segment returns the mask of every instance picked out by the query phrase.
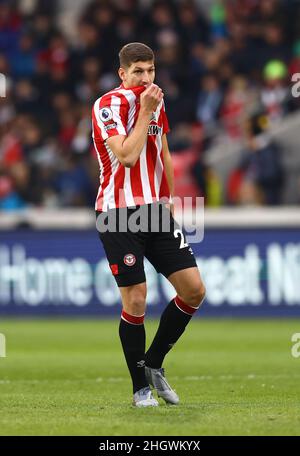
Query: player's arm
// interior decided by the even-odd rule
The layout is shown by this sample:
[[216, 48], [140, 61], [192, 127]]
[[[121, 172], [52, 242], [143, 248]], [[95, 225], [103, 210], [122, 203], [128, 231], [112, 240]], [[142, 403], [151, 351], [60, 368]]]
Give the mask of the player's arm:
[[[164, 164], [165, 171], [170, 191], [171, 196], [173, 199], [174, 193], [174, 169], [172, 160], [168, 145], [166, 133], [162, 137], [162, 145]], [[172, 203], [171, 206], [171, 211], [174, 215], [174, 208]]]
[[136, 124], [129, 136], [119, 135], [108, 138], [106, 142], [112, 151], [117, 157], [121, 164], [130, 168], [135, 165], [141, 153], [147, 139], [149, 122], [150, 123], [152, 112], [156, 110], [163, 97], [163, 93], [161, 89], [153, 83], [140, 95], [140, 110]]

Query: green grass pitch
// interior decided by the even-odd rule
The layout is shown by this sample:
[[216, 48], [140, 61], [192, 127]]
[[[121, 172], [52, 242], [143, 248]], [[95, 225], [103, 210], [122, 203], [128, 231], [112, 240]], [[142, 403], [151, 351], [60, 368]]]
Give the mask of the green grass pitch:
[[[23, 320], [3, 319], [0, 323], [0, 333], [5, 334], [7, 349], [6, 358], [0, 358], [0, 435], [92, 435], [105, 436], [114, 435], [165, 436], [240, 435], [300, 435], [300, 359], [291, 356], [292, 334], [300, 331], [300, 320], [215, 320], [194, 318], [180, 340], [166, 359], [165, 366], [168, 380], [180, 396], [181, 402], [178, 406], [168, 406], [160, 399], [160, 406], [156, 408], [137, 409], [131, 406], [132, 395], [130, 382], [118, 337], [118, 320]], [[151, 341], [158, 321], [148, 319], [146, 323], [147, 343]]]

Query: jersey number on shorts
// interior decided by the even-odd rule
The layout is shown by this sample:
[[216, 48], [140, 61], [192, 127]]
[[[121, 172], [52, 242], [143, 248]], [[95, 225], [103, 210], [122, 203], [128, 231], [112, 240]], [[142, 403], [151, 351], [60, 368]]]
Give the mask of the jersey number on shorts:
[[179, 248], [181, 249], [189, 246], [188, 245], [185, 241], [184, 236], [184, 235], [181, 230], [177, 229], [174, 232], [174, 237], [177, 238], [178, 238], [179, 235], [181, 238], [180, 246]]

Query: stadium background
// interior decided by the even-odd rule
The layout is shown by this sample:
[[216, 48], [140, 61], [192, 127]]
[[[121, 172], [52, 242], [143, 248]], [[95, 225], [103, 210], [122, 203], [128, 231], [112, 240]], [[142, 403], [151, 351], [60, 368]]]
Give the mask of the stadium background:
[[[122, 45], [132, 41], [142, 41], [152, 46], [156, 54], [157, 82], [163, 89], [171, 130], [168, 138], [175, 168], [175, 195], [205, 198], [205, 229], [203, 242], [192, 245], [207, 288], [207, 298], [190, 331], [197, 344], [198, 324], [202, 326], [201, 352], [212, 349], [212, 336], [223, 344], [223, 353], [231, 352], [234, 360], [229, 366], [241, 363], [242, 352], [236, 346], [242, 337], [250, 352], [253, 347], [253, 333], [257, 335], [256, 355], [262, 366], [267, 358], [270, 373], [281, 370], [287, 389], [291, 376], [291, 392], [298, 377], [290, 353], [292, 334], [299, 330], [299, 320], [281, 320], [300, 315], [300, 158], [299, 149], [300, 97], [291, 78], [300, 72], [300, 3], [296, 1], [264, 0], [225, 1], [209, 0], [189, 1], [81, 0], [41, 1], [33, 0], [4, 1], [0, 3], [0, 71], [6, 78], [6, 96], [0, 99], [0, 330], [7, 338], [7, 358], [0, 361], [2, 388], [10, 388], [9, 382], [16, 376], [32, 378], [24, 363], [15, 371], [14, 363], [28, 347], [32, 357], [30, 366], [37, 377], [35, 353], [37, 345], [43, 347], [43, 327], [50, 350], [60, 350], [65, 344], [71, 354], [71, 343], [81, 326], [59, 317], [74, 316], [81, 318], [83, 337], [96, 343], [109, 329], [116, 332], [117, 318], [110, 322], [106, 317], [119, 317], [121, 307], [117, 289], [111, 276], [95, 227], [93, 208], [99, 180], [98, 162], [91, 141], [91, 107], [96, 98], [116, 85], [117, 52]], [[148, 286], [148, 317], [157, 317], [174, 291], [146, 263]], [[2, 432], [32, 433], [30, 426], [24, 428], [13, 416]], [[269, 344], [271, 339], [280, 356], [273, 362]], [[76, 427], [65, 432], [97, 432], [94, 428]], [[222, 321], [220, 317], [256, 317], [248, 320]], [[99, 345], [97, 363], [107, 358]], [[281, 428], [262, 426], [261, 431], [271, 433]], [[201, 371], [209, 370], [209, 361], [202, 358]], [[54, 359], [50, 357], [54, 378], [58, 371]], [[215, 362], [224, 372], [215, 346]], [[181, 346], [191, 348], [187, 333]], [[174, 353], [175, 367], [183, 355], [179, 346], [178, 359]], [[51, 333], [62, 342], [54, 347]], [[59, 425], [51, 431], [45, 427], [43, 433], [59, 432]], [[87, 352], [82, 351], [76, 362], [81, 363]], [[273, 324], [265, 318], [282, 317]], [[88, 317], [96, 319], [90, 328]], [[44, 319], [35, 321], [28, 318], [38, 316]], [[287, 422], [285, 432], [294, 428]], [[74, 373], [66, 368], [66, 378]], [[207, 322], [205, 315], [217, 318]], [[286, 392], [287, 402], [294, 397]], [[39, 426], [33, 419], [33, 430]], [[117, 426], [112, 432], [122, 433]], [[223, 433], [235, 432], [233, 427]], [[204, 432], [214, 432], [213, 426]]]

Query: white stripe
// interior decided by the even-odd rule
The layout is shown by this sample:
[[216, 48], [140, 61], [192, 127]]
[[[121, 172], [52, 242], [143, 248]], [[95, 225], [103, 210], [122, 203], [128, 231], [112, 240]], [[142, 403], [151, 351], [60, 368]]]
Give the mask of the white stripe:
[[142, 152], [140, 156], [140, 170], [144, 199], [146, 204], [152, 203], [152, 197], [149, 179], [148, 173], [147, 160], [146, 154], [147, 148], [147, 139], [146, 142], [143, 148]]
[[100, 98], [98, 98], [94, 104], [94, 111], [98, 127], [99, 127], [101, 131], [101, 135], [103, 140], [107, 139], [108, 135], [104, 128], [103, 123], [100, 118], [99, 113], [99, 105], [101, 100], [101, 96]]
[[136, 99], [136, 97], [133, 91], [129, 89], [120, 89], [116, 92], [125, 96], [129, 103], [129, 104], [133, 103]]
[[124, 91], [122, 92], [121, 92], [126, 98], [129, 104], [128, 118], [127, 127], [127, 134], [129, 134], [133, 127], [135, 117], [136, 109], [136, 97], [133, 91]]
[[130, 133], [133, 128], [133, 126], [135, 118], [136, 107], [135, 102], [132, 107], [131, 106], [128, 114], [128, 118], [127, 131], [129, 135]]
[[126, 204], [128, 206], [134, 206], [135, 204], [134, 198], [133, 196], [131, 184], [131, 178], [130, 180], [131, 173], [130, 175], [131, 169], [126, 167], [125, 166], [125, 171], [124, 188], [124, 192]]
[[121, 98], [116, 96], [112, 96], [111, 99], [111, 103], [110, 107], [113, 113], [113, 121], [114, 119], [117, 123], [117, 127], [116, 128], [119, 134], [122, 135], [126, 135], [126, 131], [123, 125], [122, 120], [120, 114]]

